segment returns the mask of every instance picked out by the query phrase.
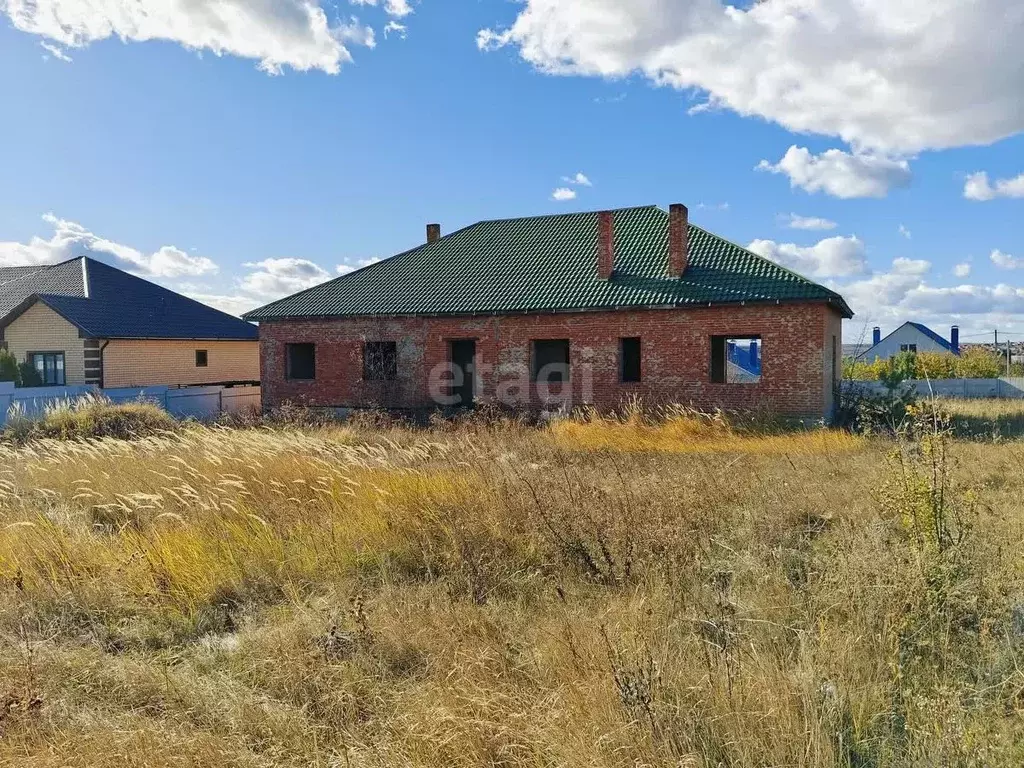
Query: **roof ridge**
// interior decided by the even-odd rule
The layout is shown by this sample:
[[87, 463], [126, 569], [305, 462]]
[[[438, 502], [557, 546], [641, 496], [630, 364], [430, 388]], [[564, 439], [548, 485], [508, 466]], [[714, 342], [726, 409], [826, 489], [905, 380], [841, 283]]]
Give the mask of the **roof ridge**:
[[628, 206], [610, 209], [597, 209], [525, 216], [481, 220], [470, 226], [485, 224], [504, 223], [522, 221], [531, 221], [564, 217], [588, 215], [610, 212], [615, 213], [654, 209], [665, 212], [665, 210], [656, 205], [652, 204], [641, 206]]

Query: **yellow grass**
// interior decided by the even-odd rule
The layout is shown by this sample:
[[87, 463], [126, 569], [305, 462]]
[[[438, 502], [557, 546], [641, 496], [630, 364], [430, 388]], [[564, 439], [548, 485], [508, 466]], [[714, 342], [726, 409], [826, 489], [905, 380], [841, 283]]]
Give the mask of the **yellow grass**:
[[839, 430], [818, 429], [780, 434], [753, 434], [736, 432], [722, 420], [692, 415], [674, 415], [658, 423], [651, 424], [637, 418], [624, 420], [595, 417], [584, 420], [565, 419], [554, 422], [549, 429], [560, 448], [596, 451], [695, 453], [752, 453], [776, 455], [855, 451], [863, 447], [863, 439]]
[[826, 431], [762, 433], [680, 413], [657, 421], [634, 415], [621, 420], [591, 418], [535, 428], [509, 423], [410, 430], [399, 428], [191, 428], [138, 440], [42, 441], [20, 448], [0, 445], [0, 766], [786, 766], [1020, 765], [1024, 760], [1024, 581], [1023, 450], [1016, 443], [950, 442], [929, 437], [909, 446]]

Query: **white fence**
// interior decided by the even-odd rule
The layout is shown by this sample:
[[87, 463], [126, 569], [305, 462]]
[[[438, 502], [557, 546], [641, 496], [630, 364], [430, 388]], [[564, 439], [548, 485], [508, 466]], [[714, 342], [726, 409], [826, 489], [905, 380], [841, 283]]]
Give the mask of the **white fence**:
[[[906, 381], [900, 386], [912, 388], [919, 396], [935, 396], [949, 398], [972, 399], [992, 398], [1013, 399], [1024, 398], [1024, 377], [1006, 377], [997, 379], [943, 379]], [[846, 391], [860, 391], [869, 394], [882, 394], [886, 392], [885, 384], [875, 381], [844, 381], [843, 386]]]
[[4, 425], [12, 412], [31, 418], [39, 418], [48, 407], [66, 401], [72, 401], [88, 395], [102, 396], [114, 402], [146, 401], [159, 406], [176, 418], [211, 419], [223, 415], [261, 409], [261, 388], [257, 386], [240, 386], [234, 387], [212, 386], [177, 388], [162, 386], [102, 389], [88, 386], [17, 388], [11, 382], [0, 382], [0, 426]]

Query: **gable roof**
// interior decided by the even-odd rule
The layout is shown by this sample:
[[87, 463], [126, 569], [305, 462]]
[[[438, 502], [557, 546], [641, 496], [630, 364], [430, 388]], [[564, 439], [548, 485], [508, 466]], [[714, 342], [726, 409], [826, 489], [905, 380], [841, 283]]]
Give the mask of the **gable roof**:
[[80, 329], [84, 336], [98, 338], [237, 340], [254, 340], [258, 338], [258, 329], [249, 323], [89, 257], [81, 257], [30, 272], [17, 268], [5, 268], [0, 274], [0, 327], [6, 326], [36, 301], [44, 303]]
[[693, 224], [689, 226], [689, 264], [682, 278], [669, 277], [669, 213], [655, 206], [622, 209], [614, 212], [615, 270], [611, 280], [600, 280], [597, 274], [598, 211], [480, 222], [431, 242], [245, 314], [245, 319], [257, 321], [289, 318], [394, 315], [488, 314], [810, 301], [828, 302], [847, 318], [853, 314], [840, 295]]
[[[86, 289], [84, 276], [80, 259], [75, 259], [50, 266], [4, 268], [0, 275], [0, 317], [5, 317], [33, 294], [57, 294], [84, 297]], [[11, 278], [4, 281], [4, 273]]]
[[941, 346], [948, 351], [953, 351], [951, 343], [935, 332], [926, 326], [922, 324], [914, 322], [905, 323], [911, 326]]
[[954, 350], [951, 343], [923, 324], [908, 321], [895, 329], [887, 335], [876, 344], [872, 345], [857, 355], [857, 359], [869, 356], [872, 351], [877, 347], [882, 345], [891, 337], [907, 326], [911, 327], [930, 339], [947, 351], [959, 356], [959, 352]]

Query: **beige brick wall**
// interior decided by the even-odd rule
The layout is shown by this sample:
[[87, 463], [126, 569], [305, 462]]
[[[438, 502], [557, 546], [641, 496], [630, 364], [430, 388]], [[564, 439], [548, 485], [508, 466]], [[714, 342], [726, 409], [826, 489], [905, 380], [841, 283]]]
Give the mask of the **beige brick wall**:
[[[259, 346], [257, 341], [188, 341], [166, 340], [111, 340], [103, 350], [104, 387], [116, 387], [161, 385], [196, 385], [235, 381], [259, 381]], [[195, 367], [195, 352], [202, 349], [208, 352], [208, 367]]]
[[41, 302], [37, 302], [11, 323], [4, 331], [4, 338], [10, 351], [20, 363], [27, 360], [27, 354], [31, 352], [63, 352], [65, 356], [65, 378], [68, 385], [85, 384], [84, 361], [84, 340], [80, 338], [78, 328]]

